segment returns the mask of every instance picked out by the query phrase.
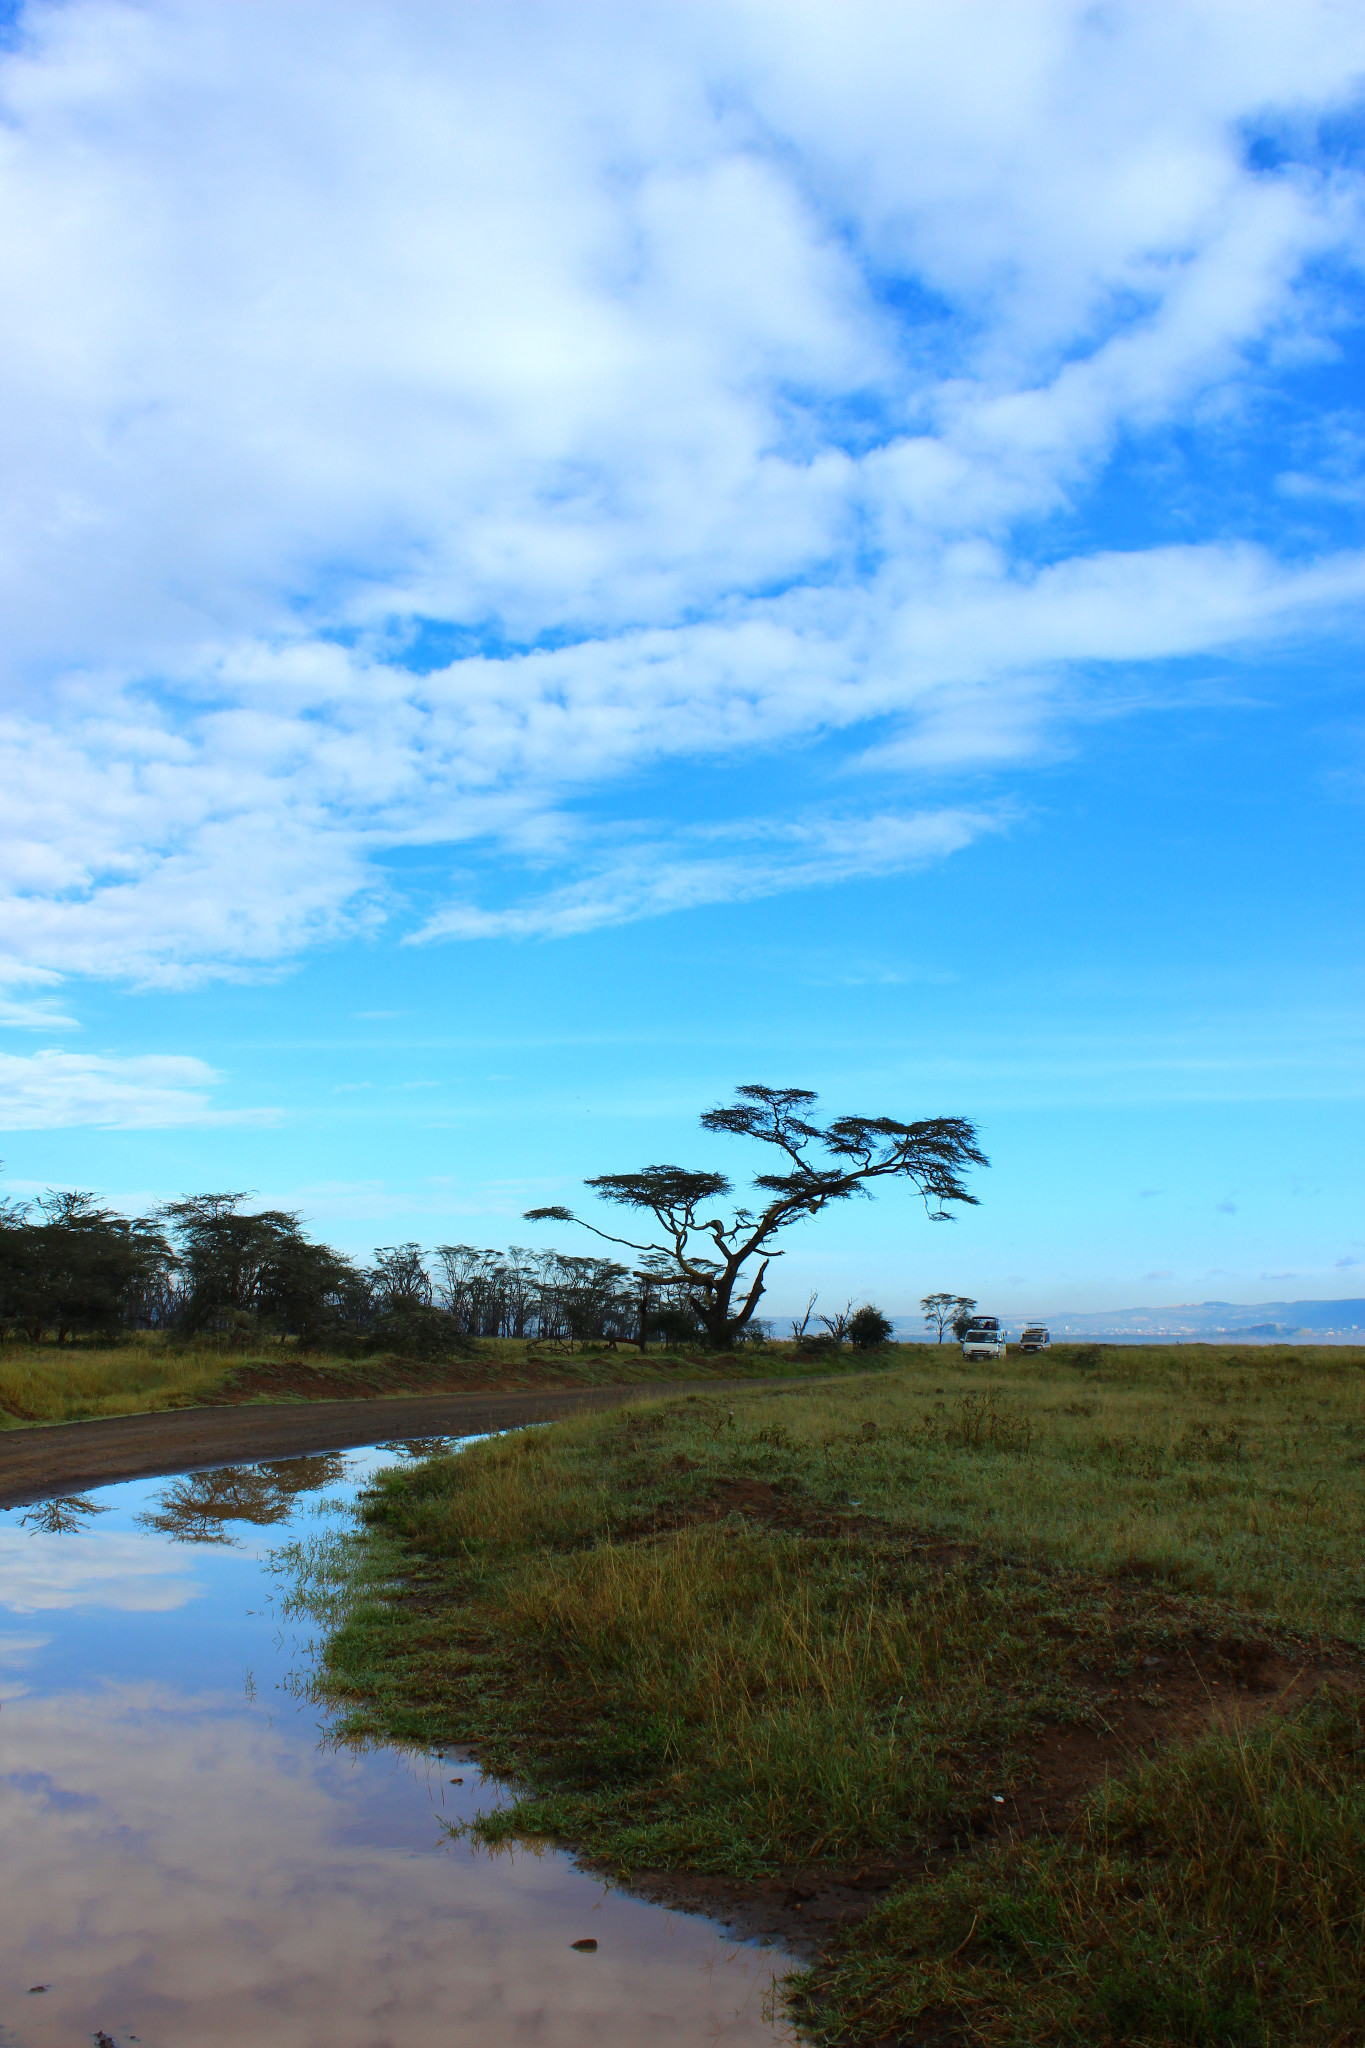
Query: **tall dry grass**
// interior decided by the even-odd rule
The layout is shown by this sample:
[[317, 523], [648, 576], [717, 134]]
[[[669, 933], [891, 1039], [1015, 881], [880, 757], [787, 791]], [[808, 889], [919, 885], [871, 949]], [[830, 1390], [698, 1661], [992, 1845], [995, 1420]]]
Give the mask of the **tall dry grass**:
[[200, 1402], [222, 1383], [226, 1367], [222, 1351], [178, 1347], [155, 1335], [135, 1336], [108, 1348], [32, 1346], [11, 1341], [0, 1344], [0, 1428], [145, 1412]]

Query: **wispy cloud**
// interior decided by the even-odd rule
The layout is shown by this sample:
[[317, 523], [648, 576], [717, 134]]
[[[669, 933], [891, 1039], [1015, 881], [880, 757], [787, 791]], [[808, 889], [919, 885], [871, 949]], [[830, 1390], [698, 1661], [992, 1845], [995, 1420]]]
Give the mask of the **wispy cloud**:
[[119, 1612], [166, 1612], [180, 1607], [200, 1596], [188, 1560], [167, 1545], [157, 1547], [129, 1534], [68, 1534], [56, 1537], [15, 1527], [0, 1527], [0, 1560], [3, 1564], [3, 1591], [0, 1608], [22, 1615], [88, 1605]]
[[0, 1129], [17, 1131], [89, 1126], [129, 1129], [275, 1121], [275, 1112], [269, 1110], [225, 1111], [213, 1107], [213, 1091], [222, 1077], [199, 1058], [172, 1055], [100, 1056], [46, 1050], [27, 1056], [0, 1053]]
[[62, 1009], [53, 994], [36, 992], [53, 988], [60, 979], [57, 973], [30, 965], [21, 967], [11, 964], [8, 973], [0, 974], [0, 1025], [23, 1029], [69, 1030], [78, 1028], [77, 1022]]
[[647, 845], [589, 876], [512, 907], [493, 911], [457, 904], [440, 911], [414, 937], [414, 943], [453, 938], [563, 936], [709, 903], [753, 900], [794, 889], [905, 871], [965, 847], [982, 833], [1001, 829], [1001, 820], [992, 814], [945, 810], [931, 813], [798, 821], [753, 820], [725, 832], [730, 847], [722, 854], [701, 851], [695, 836], [665, 845]]

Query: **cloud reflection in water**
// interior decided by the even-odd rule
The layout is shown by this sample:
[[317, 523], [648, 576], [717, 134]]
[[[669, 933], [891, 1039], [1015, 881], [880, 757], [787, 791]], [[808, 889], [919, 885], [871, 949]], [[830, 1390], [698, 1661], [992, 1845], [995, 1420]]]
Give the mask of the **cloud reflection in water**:
[[[6, 1970], [0, 1974], [0, 2019], [17, 2048], [105, 2033], [158, 2048], [379, 2048], [382, 2043], [488, 2048], [514, 2043], [550, 2048], [759, 2048], [780, 2038], [761, 2012], [775, 1959], [728, 1942], [710, 1925], [607, 1890], [561, 1855], [522, 1848], [498, 1855], [449, 1837], [441, 1821], [467, 1819], [502, 1796], [473, 1768], [379, 1748], [359, 1753], [329, 1745], [263, 1556], [218, 1544], [224, 1520], [297, 1523], [326, 1504], [289, 1483], [314, 1464], [313, 1484], [335, 1482], [334, 1461], [317, 1460], [107, 1491], [120, 1507], [97, 1532], [58, 1536], [0, 1525], [7, 1604], [65, 1606], [61, 1649], [86, 1630], [90, 1683], [42, 1692], [44, 1637], [23, 1638], [32, 1690], [7, 1698], [0, 1720], [0, 1868], [6, 1873]], [[107, 1615], [143, 1604], [147, 1667], [140, 1680], [111, 1682], [99, 1660]], [[220, 1650], [215, 1676], [195, 1665], [175, 1603], [191, 1602]], [[229, 1690], [219, 1679], [238, 1654], [252, 1685]], [[40, 1981], [53, 1987], [29, 2009], [18, 1994]], [[8, 1567], [37, 1559], [17, 1592]], [[597, 1954], [574, 1955], [571, 1943], [591, 1934]]]

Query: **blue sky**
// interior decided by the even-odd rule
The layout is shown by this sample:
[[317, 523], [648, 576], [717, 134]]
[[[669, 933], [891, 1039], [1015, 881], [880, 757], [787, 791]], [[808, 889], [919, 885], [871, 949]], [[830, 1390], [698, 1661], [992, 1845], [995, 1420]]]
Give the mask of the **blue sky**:
[[79, 1183], [138, 1207], [192, 1188], [249, 1187], [358, 1253], [394, 1239], [537, 1242], [523, 1208], [572, 1198], [582, 1176], [663, 1158], [745, 1168], [695, 1117], [745, 1080], [816, 1087], [830, 1111], [974, 1116], [992, 1160], [976, 1210], [937, 1228], [894, 1192], [806, 1228], [774, 1271], [770, 1306], [868, 1293], [895, 1314], [940, 1285], [1020, 1308], [1365, 1293], [1360, 1178], [1365, 391], [1365, 22], [1331, 5], [976, 6], [703, 6], [653, 21], [634, 9], [69, 4], [19, 9], [0, 60], [4, 504], [0, 860], [0, 1143], [12, 1192]]

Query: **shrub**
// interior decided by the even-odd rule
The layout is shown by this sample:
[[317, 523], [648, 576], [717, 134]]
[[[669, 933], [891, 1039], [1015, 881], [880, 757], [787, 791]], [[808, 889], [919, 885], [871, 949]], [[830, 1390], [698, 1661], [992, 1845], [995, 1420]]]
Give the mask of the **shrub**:
[[461, 1332], [455, 1320], [448, 1312], [430, 1305], [408, 1303], [384, 1313], [376, 1320], [366, 1338], [366, 1352], [393, 1354], [421, 1361], [434, 1361], [469, 1356], [475, 1348], [470, 1339]]
[[893, 1325], [878, 1308], [870, 1304], [864, 1304], [851, 1317], [848, 1327], [849, 1338], [855, 1349], [870, 1350], [878, 1348], [891, 1338]]

